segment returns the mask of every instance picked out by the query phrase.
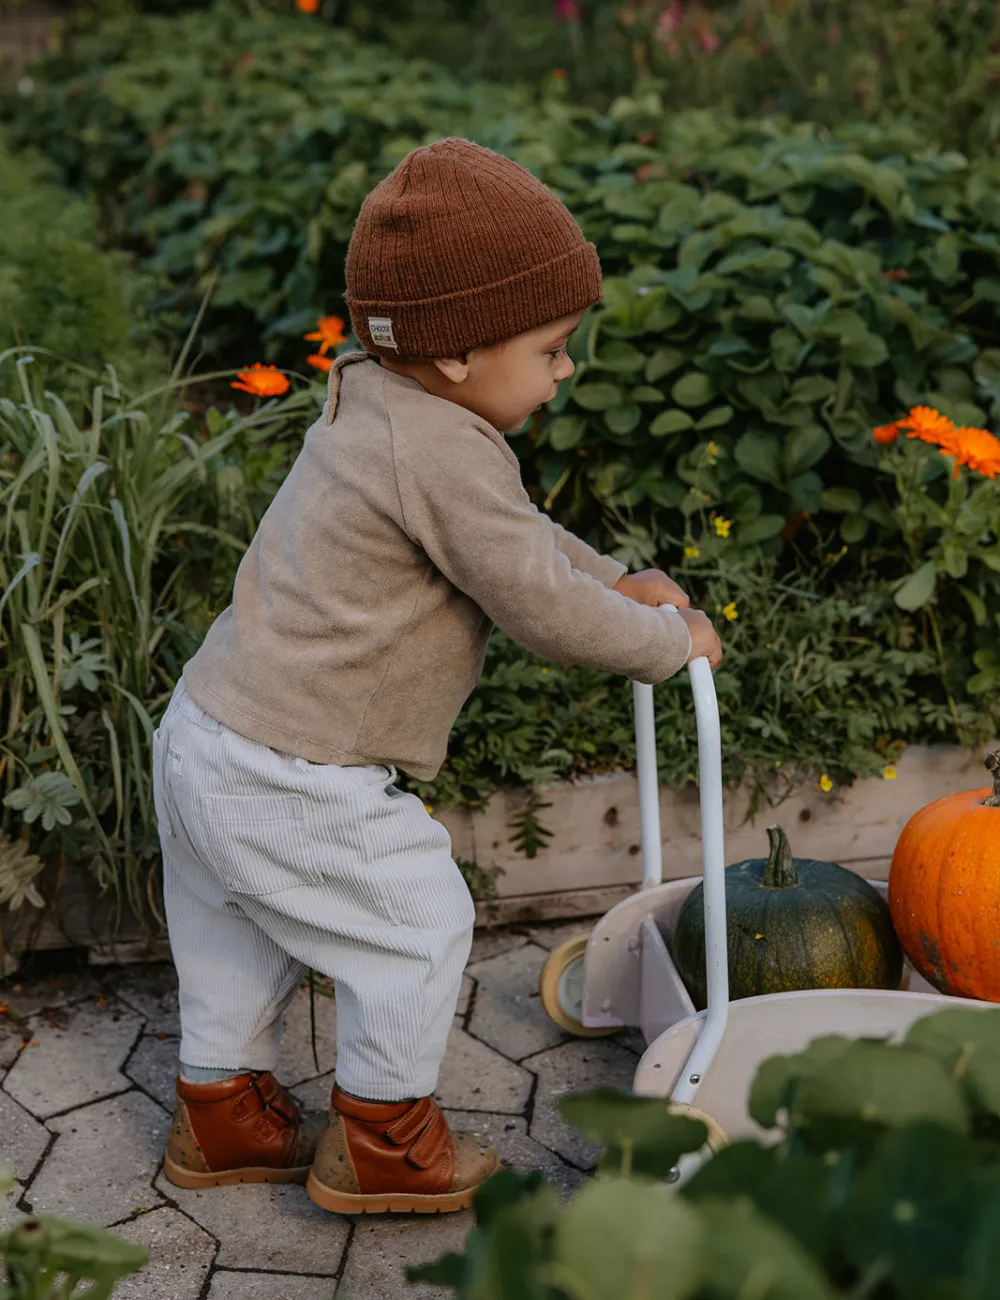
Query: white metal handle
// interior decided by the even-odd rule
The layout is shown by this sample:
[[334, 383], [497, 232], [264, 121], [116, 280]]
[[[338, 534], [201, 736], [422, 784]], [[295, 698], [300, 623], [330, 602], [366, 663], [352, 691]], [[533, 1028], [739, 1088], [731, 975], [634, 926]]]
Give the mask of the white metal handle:
[[656, 744], [656, 732], [653, 687], [634, 681], [633, 686], [642, 859], [642, 885], [644, 889], [659, 885], [662, 881], [662, 848]]
[[[719, 712], [712, 671], [707, 658], [702, 657], [690, 662], [689, 673], [694, 699], [698, 737], [707, 988], [707, 1014], [699, 1038], [673, 1092], [672, 1100], [691, 1103], [719, 1045], [726, 1028], [729, 1006], [721, 740]], [[633, 683], [634, 696], [644, 888], [662, 883], [662, 856], [653, 689], [649, 685]]]

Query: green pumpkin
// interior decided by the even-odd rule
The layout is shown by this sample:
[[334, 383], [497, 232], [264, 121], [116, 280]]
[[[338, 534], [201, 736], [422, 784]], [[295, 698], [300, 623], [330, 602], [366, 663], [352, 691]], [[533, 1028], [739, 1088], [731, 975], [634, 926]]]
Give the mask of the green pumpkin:
[[[899, 988], [902, 973], [903, 955], [893, 928], [888, 905], [873, 887], [856, 874], [828, 861], [792, 858], [788, 840], [780, 826], [769, 828], [769, 858], [744, 861], [726, 868], [726, 895], [730, 997], [734, 1000], [757, 995], [816, 988]], [[671, 947], [675, 965], [698, 1010], [706, 1006], [705, 937], [702, 884], [684, 900]]]

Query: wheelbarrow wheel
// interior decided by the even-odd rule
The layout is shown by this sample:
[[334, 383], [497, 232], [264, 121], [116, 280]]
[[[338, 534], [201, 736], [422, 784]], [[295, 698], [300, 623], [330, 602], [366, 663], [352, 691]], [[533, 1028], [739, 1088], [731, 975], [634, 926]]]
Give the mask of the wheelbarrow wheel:
[[618, 1032], [618, 1027], [591, 1028], [584, 1026], [581, 1019], [582, 1005], [584, 956], [589, 936], [583, 933], [562, 943], [551, 952], [541, 972], [539, 991], [543, 1008], [554, 1023], [569, 1034], [584, 1038], [604, 1037]]
[[702, 1122], [707, 1130], [706, 1145], [715, 1155], [729, 1144], [728, 1138], [722, 1126], [709, 1114], [688, 1103], [676, 1102], [670, 1102], [668, 1108], [671, 1114], [676, 1114]]

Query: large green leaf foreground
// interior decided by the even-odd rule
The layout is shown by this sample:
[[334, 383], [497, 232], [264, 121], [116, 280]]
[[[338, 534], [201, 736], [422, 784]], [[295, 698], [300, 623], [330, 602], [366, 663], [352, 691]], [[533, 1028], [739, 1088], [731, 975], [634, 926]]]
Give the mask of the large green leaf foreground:
[[[0, 1262], [4, 1266], [0, 1281], [0, 1300], [83, 1300], [109, 1300], [121, 1279], [140, 1270], [148, 1260], [148, 1251], [89, 1223], [47, 1215], [22, 1217], [7, 1231], [0, 1235]], [[0, 1195], [6, 1195], [14, 1184], [9, 1169], [0, 1166]]]
[[719, 1152], [675, 1195], [663, 1186], [680, 1156], [701, 1146], [706, 1128], [690, 1118], [668, 1114], [666, 1102], [605, 1090], [563, 1099], [563, 1116], [602, 1147], [597, 1176], [564, 1205], [540, 1176], [503, 1173], [481, 1191], [476, 1207], [477, 1221], [463, 1252], [411, 1272], [411, 1278], [447, 1286], [462, 1300], [832, 1300], [995, 1300], [1000, 1277], [1000, 1012], [945, 1011], [916, 1023], [898, 1046], [874, 1040], [818, 1039], [804, 1053], [765, 1062], [751, 1090], [750, 1111], [763, 1128], [777, 1126], [776, 1145], [741, 1142]]

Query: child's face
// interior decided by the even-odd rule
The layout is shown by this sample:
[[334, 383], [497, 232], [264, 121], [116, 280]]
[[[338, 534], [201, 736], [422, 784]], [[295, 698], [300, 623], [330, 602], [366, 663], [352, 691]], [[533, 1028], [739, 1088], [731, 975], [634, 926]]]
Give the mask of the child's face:
[[504, 433], [515, 432], [521, 428], [533, 412], [556, 396], [558, 383], [572, 376], [575, 368], [566, 351], [567, 342], [582, 318], [580, 313], [558, 320], [500, 343], [475, 349], [465, 358], [469, 373], [460, 387], [466, 391], [458, 400]]
[[582, 318], [582, 313], [575, 313], [500, 343], [474, 349], [462, 358], [439, 358], [432, 361], [409, 363], [382, 358], [382, 365], [416, 379], [430, 392], [465, 407], [506, 434], [519, 430], [534, 411], [555, 397], [558, 383], [573, 376], [574, 367], [565, 350], [569, 338]]

